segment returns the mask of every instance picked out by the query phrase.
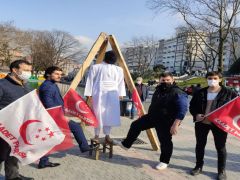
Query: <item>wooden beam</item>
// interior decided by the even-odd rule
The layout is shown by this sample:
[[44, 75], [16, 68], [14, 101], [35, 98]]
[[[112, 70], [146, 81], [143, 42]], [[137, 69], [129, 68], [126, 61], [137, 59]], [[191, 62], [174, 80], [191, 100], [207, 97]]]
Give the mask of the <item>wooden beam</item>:
[[108, 39], [106, 39], [100, 48], [100, 50], [98, 52], [96, 63], [97, 64], [101, 63], [102, 62], [105, 55], [106, 50], [108, 45]]
[[76, 89], [78, 85], [82, 79], [87, 69], [91, 64], [91, 63], [94, 59], [100, 48], [104, 43], [107, 38], [107, 34], [103, 33], [101, 33], [97, 39], [89, 52], [80, 69], [79, 70], [79, 71], [73, 80], [69, 88]]
[[[135, 85], [133, 81], [130, 73], [127, 66], [123, 56], [115, 38], [113, 35], [109, 35], [109, 41], [113, 50], [116, 54], [118, 58], [119, 67], [120, 66], [122, 67], [124, 72], [125, 82], [126, 82], [128, 87], [131, 92], [136, 89]], [[157, 151], [159, 149], [159, 145], [152, 129], [148, 129], [147, 131], [146, 129], [147, 134], [153, 149]], [[142, 111], [141, 114], [142, 115], [146, 114], [144, 107], [141, 102]]]

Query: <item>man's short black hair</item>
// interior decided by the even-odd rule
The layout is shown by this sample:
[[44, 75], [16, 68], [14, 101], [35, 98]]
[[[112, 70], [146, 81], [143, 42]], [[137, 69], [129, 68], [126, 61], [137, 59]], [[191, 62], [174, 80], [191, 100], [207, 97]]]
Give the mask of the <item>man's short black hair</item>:
[[109, 64], [115, 64], [117, 60], [117, 58], [114, 52], [113, 51], [109, 51], [105, 53], [104, 61]]
[[213, 72], [209, 72], [206, 74], [206, 78], [208, 78], [210, 76], [218, 76], [221, 80], [222, 78], [223, 77], [221, 73], [217, 71], [211, 71]]
[[62, 69], [60, 67], [56, 66], [50, 66], [52, 67], [48, 67], [45, 71], [44, 78], [47, 79], [49, 75], [50, 76], [54, 71], [62, 71]]
[[13, 68], [19, 69], [20, 68], [20, 64], [25, 64], [31, 66], [29, 65], [33, 65], [31, 63], [25, 60], [19, 59], [21, 60], [16, 60], [11, 63], [9, 67], [10, 69], [10, 71], [11, 73]]
[[162, 73], [161, 73], [159, 78], [164, 77], [169, 77], [169, 76], [173, 78], [173, 76], [171, 72], [164, 72]]

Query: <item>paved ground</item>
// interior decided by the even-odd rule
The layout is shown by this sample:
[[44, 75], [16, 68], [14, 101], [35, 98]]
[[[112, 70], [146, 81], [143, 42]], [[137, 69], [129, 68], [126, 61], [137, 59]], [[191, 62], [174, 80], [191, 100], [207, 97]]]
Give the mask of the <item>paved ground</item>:
[[[195, 157], [194, 150], [195, 144], [195, 140], [191, 116], [188, 115], [185, 119], [179, 131], [179, 134], [173, 138], [174, 144], [174, 150], [170, 165], [168, 169], [160, 172], [154, 169], [154, 167], [158, 162], [160, 152], [152, 151], [145, 132], [142, 132], [139, 138], [148, 143], [143, 145], [134, 145], [133, 148], [128, 151], [123, 150], [119, 147], [114, 147], [114, 155], [112, 159], [110, 159], [105, 155], [101, 153], [101, 159], [97, 161], [87, 155], [88, 153], [81, 154], [77, 146], [70, 150], [51, 155], [51, 161], [61, 163], [61, 166], [51, 169], [49, 168], [40, 170], [36, 169], [36, 164], [32, 164], [28, 166], [21, 166], [20, 171], [24, 175], [33, 177], [38, 180], [95, 180], [152, 180], [191, 179], [197, 179], [202, 180], [215, 178], [217, 170], [217, 156], [214, 145], [212, 135], [210, 132], [208, 143], [206, 150], [204, 172], [203, 174], [196, 177], [189, 175], [190, 168], [194, 167]], [[227, 173], [228, 179], [236, 180], [239, 179], [240, 173], [240, 145], [239, 140], [229, 135], [227, 146], [228, 151], [227, 168]], [[122, 117], [122, 126], [119, 128], [114, 128], [111, 135], [116, 138], [120, 138], [126, 135], [132, 120], [126, 117]], [[93, 132], [92, 128], [86, 127], [86, 135], [88, 138], [92, 137]], [[0, 180], [4, 180], [4, 177], [0, 175]]]

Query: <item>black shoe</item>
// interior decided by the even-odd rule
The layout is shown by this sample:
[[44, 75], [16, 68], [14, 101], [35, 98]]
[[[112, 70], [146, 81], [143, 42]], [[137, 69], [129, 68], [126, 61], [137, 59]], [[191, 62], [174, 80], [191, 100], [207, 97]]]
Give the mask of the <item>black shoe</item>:
[[200, 167], [196, 166], [195, 168], [191, 170], [190, 174], [194, 176], [196, 175], [200, 175], [198, 174], [202, 173], [202, 167]]
[[90, 151], [97, 150], [95, 149], [99, 148], [100, 145], [99, 144], [97, 145], [98, 144], [95, 145], [92, 147], [93, 146], [89, 146], [89, 149], [85, 150], [81, 150], [82, 154], [83, 153]]
[[44, 165], [40, 165], [39, 163], [38, 168], [39, 169], [41, 169], [49, 167], [56, 167], [60, 165], [60, 163], [56, 163], [48, 162], [48, 164]]
[[22, 176], [24, 175], [18, 175], [20, 176], [15, 178], [9, 179], [6, 180], [34, 180], [34, 178], [28, 177]]
[[219, 172], [217, 176], [217, 180], [226, 180], [227, 179], [225, 170], [224, 170], [220, 172]]

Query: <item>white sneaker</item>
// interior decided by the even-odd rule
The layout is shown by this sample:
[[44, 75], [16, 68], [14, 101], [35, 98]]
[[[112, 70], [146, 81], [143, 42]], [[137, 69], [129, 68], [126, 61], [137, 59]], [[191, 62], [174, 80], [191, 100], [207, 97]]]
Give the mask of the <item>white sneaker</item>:
[[167, 168], [168, 166], [168, 164], [161, 162], [156, 166], [157, 171], [158, 170], [163, 170]]
[[113, 140], [113, 144], [116, 145], [120, 146], [122, 149], [127, 150], [129, 149], [127, 148], [123, 145], [121, 141], [119, 141]]

